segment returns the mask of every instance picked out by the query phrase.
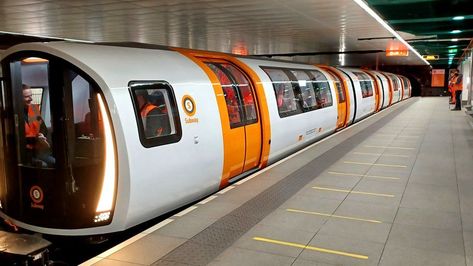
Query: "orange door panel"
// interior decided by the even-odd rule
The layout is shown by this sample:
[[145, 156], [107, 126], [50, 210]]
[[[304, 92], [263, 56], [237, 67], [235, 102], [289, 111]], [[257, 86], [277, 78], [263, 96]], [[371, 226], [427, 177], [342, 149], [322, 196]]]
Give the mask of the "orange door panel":
[[233, 57], [225, 54], [184, 49], [175, 49], [191, 59], [205, 71], [212, 83], [217, 100], [222, 126], [224, 152], [222, 178], [220, 188], [228, 185], [230, 179], [252, 169], [266, 166], [269, 154], [270, 132], [269, 116], [261, 82], [253, 71], [240, 61]]
[[330, 75], [333, 81], [335, 87], [337, 99], [337, 108], [338, 112], [337, 125], [337, 129], [344, 128], [347, 124], [348, 120], [349, 104], [349, 100], [347, 96], [348, 95], [346, 83], [342, 81], [340, 77], [334, 70], [327, 66], [320, 66]]

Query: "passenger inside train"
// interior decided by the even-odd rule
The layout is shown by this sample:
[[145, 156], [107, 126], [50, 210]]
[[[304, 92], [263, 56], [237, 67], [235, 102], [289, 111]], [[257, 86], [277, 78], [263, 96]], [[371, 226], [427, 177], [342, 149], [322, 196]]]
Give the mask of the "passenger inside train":
[[146, 138], [151, 138], [170, 134], [170, 126], [165, 102], [163, 93], [158, 90], [160, 89], [152, 89], [148, 90], [144, 89], [135, 90], [135, 92], [138, 108], [141, 116]]

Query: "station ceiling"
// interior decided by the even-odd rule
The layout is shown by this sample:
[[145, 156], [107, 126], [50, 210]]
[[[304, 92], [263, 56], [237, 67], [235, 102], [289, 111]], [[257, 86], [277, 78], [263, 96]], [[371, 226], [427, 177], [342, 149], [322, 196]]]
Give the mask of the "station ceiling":
[[[17, 37], [35, 40], [34, 36], [42, 37], [41, 41], [56, 37], [95, 42], [137, 42], [254, 55], [274, 55], [272, 57], [314, 63], [355, 66], [394, 65], [424, 65], [425, 63], [412, 52], [406, 57], [385, 57], [385, 51], [388, 43], [394, 36], [356, 3], [352, 0], [197, 0], [48, 0], [2, 0], [0, 7], [0, 47], [5, 48], [14, 43]], [[439, 27], [447, 21], [409, 22], [414, 19], [431, 19], [465, 15], [464, 22], [451, 22], [453, 26], [472, 21], [473, 13], [466, 0], [441, 1], [411, 0], [369, 0], [367, 3], [372, 5], [399, 33], [404, 39], [416, 39], [420, 36], [443, 38], [450, 35], [434, 34], [442, 28], [424, 30], [424, 25], [439, 24]], [[446, 48], [440, 42], [412, 42], [421, 54], [434, 52]], [[417, 5], [430, 7], [433, 11], [424, 13], [420, 11], [407, 9], [403, 6], [417, 7]], [[472, 28], [470, 23], [459, 36], [472, 39]], [[450, 13], [446, 14], [441, 12], [453, 2], [457, 3]], [[460, 41], [456, 57], [462, 52], [463, 44], [469, 41]], [[454, 30], [446, 27], [443, 32]]]

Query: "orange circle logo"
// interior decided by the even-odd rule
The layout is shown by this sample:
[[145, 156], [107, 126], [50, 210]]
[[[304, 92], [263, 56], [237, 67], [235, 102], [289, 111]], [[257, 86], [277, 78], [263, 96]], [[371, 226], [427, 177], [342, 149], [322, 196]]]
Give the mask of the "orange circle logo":
[[30, 196], [33, 202], [37, 204], [41, 203], [43, 201], [43, 197], [44, 195], [42, 190], [39, 186], [35, 185], [30, 188]]
[[196, 107], [194, 99], [190, 96], [188, 95], [184, 95], [182, 99], [182, 105], [186, 114], [189, 116], [193, 116], [194, 115], [196, 111]]

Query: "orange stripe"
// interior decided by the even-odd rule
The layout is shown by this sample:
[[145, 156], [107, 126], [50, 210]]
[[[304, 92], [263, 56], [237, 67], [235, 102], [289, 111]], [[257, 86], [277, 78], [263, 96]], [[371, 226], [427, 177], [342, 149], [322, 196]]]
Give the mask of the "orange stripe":
[[[223, 95], [223, 91], [218, 78], [210, 68], [197, 57], [203, 57], [211, 59], [222, 59], [232, 63], [244, 71], [249, 77], [254, 86], [255, 92], [255, 99], [258, 104], [257, 107], [259, 111], [261, 122], [262, 140], [261, 155], [259, 164], [259, 168], [263, 168], [267, 165], [270, 148], [270, 124], [268, 107], [262, 83], [254, 71], [245, 64], [233, 56], [224, 53], [201, 51], [189, 49], [177, 48], [171, 48], [174, 50], [182, 54], [190, 59], [203, 69], [212, 83], [216, 95]], [[224, 163], [222, 173], [222, 178], [220, 188], [224, 187], [228, 185], [228, 181], [231, 177], [231, 171], [232, 163], [230, 159], [232, 158], [230, 145], [246, 145], [237, 143], [227, 136], [230, 134], [229, 119], [226, 114], [227, 107], [224, 97], [217, 97], [217, 101], [219, 109], [223, 133], [224, 159]]]
[[342, 82], [342, 87], [345, 93], [345, 98], [346, 102], [344, 107], [345, 107], [346, 116], [345, 119], [344, 123], [342, 127], [346, 127], [348, 123], [350, 116], [350, 108], [348, 108], [350, 105], [350, 95], [348, 90], [349, 86], [348, 85], [347, 80], [344, 76], [340, 74], [339, 70], [334, 67], [330, 66], [322, 65], [316, 65], [321, 68], [328, 71], [339, 78]]

